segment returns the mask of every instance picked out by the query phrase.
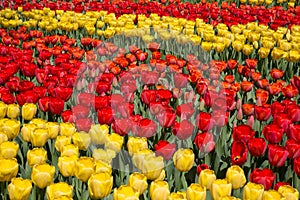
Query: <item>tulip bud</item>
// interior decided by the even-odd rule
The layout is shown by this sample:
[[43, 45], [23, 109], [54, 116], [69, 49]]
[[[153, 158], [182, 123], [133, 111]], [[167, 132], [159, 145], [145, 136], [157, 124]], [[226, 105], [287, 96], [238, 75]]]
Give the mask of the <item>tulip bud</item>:
[[112, 169], [111, 165], [105, 162], [100, 160], [96, 160], [95, 163], [95, 173], [101, 173], [99, 172], [111, 174], [112, 173]]
[[116, 154], [113, 150], [107, 149], [109, 150], [99, 149], [94, 149], [93, 154], [93, 158], [96, 160], [100, 160], [108, 164], [110, 164], [112, 160], [116, 155]]
[[75, 174], [75, 170], [76, 162], [78, 158], [77, 156], [60, 156], [58, 159], [58, 167], [60, 172], [64, 177], [68, 177], [76, 175]]
[[151, 200], [167, 200], [170, 194], [170, 191], [168, 183], [166, 181], [156, 180], [157, 181], [152, 181], [150, 187], [150, 194]]
[[7, 112], [7, 106], [4, 102], [0, 101], [0, 118], [4, 118], [6, 116]]
[[20, 114], [20, 109], [19, 105], [15, 104], [9, 104], [7, 107], [7, 117], [12, 119], [16, 119]]
[[14, 158], [10, 159], [0, 159], [1, 166], [0, 171], [0, 182], [10, 181], [11, 179], [17, 175], [19, 166], [17, 160]]
[[211, 190], [211, 184], [216, 180], [216, 176], [213, 170], [207, 169], [201, 171], [199, 176], [198, 183], [207, 189]]
[[63, 136], [64, 135], [61, 135], [57, 136], [57, 137], [55, 141], [55, 147], [58, 152], [62, 152], [64, 146], [69, 145], [67, 144], [71, 144], [71, 137]]
[[213, 199], [217, 200], [221, 198], [221, 197], [230, 196], [231, 194], [232, 188], [232, 184], [227, 182], [226, 179], [217, 179], [212, 183], [211, 188], [211, 193], [213, 197]]
[[90, 135], [82, 131], [80, 132], [75, 132], [72, 137], [72, 140], [75, 145], [77, 145], [80, 150], [87, 150], [87, 149], [89, 146], [91, 142], [91, 138]]
[[256, 184], [251, 182], [248, 182], [244, 188], [243, 191], [243, 200], [262, 200], [262, 198], [264, 190], [264, 186], [260, 184]]
[[61, 197], [62, 197], [72, 198], [73, 188], [73, 187], [64, 182], [60, 182], [58, 183], [52, 184], [47, 187], [46, 191], [47, 199], [50, 200], [55, 200]]
[[93, 158], [87, 157], [81, 157], [77, 159], [75, 169], [75, 176], [80, 180], [84, 182], [88, 181], [88, 180], [93, 173], [94, 173], [95, 167], [95, 163]]
[[59, 124], [56, 122], [47, 122], [46, 127], [48, 130], [50, 140], [51, 139], [55, 139], [57, 136], [59, 132]]
[[27, 160], [30, 167], [34, 167], [32, 166], [42, 164], [46, 163], [47, 157], [47, 151], [45, 149], [41, 148], [35, 148], [33, 149], [28, 151], [27, 154]]
[[118, 134], [114, 133], [113, 133], [109, 135], [108, 134], [107, 142], [106, 140], [105, 147], [108, 149], [115, 151], [116, 153], [120, 152], [121, 149], [123, 145], [123, 142], [124, 138]]
[[24, 119], [25, 120], [29, 120], [33, 119], [36, 114], [37, 110], [37, 108], [36, 104], [30, 103], [25, 103], [22, 107], [22, 116]]
[[48, 164], [42, 164], [38, 165], [34, 165], [32, 169], [31, 179], [36, 186], [42, 189], [43, 189], [52, 183], [54, 177], [55, 171], [55, 167]]
[[281, 194], [277, 191], [275, 190], [267, 190], [269, 191], [264, 191], [262, 198], [262, 200], [281, 200], [282, 198]]
[[298, 190], [292, 187], [293, 186], [286, 185], [282, 185], [284, 186], [280, 186], [278, 190], [278, 191], [285, 199], [294, 200], [298, 200], [299, 198], [299, 194]]
[[6, 141], [8, 142], [4, 142], [0, 144], [0, 158], [8, 159], [15, 158], [17, 154], [19, 147], [19, 146], [16, 142], [12, 141], [13, 142], [9, 141]]
[[205, 200], [206, 198], [206, 188], [201, 186], [200, 184], [191, 184], [187, 189], [187, 200]]
[[131, 174], [129, 178], [129, 186], [131, 186], [134, 190], [139, 192], [139, 195], [143, 194], [147, 189], [148, 188], [147, 177], [144, 175], [136, 172], [132, 174]]
[[32, 181], [27, 179], [24, 179], [20, 177], [16, 178], [12, 178], [11, 183], [9, 184], [7, 189], [8, 189], [9, 196], [11, 200], [19, 200], [28, 199], [32, 190]]
[[105, 197], [109, 195], [112, 189], [113, 183], [113, 178], [110, 174], [106, 173], [95, 173], [97, 174], [92, 174], [88, 181], [88, 186], [89, 194], [92, 199], [100, 199]]
[[127, 146], [130, 157], [131, 156], [141, 150], [148, 149], [147, 138], [142, 138], [134, 137], [130, 136], [127, 143]]
[[243, 187], [246, 182], [246, 178], [243, 169], [237, 165], [234, 165], [227, 169], [226, 176], [227, 181], [232, 184], [232, 188], [234, 189], [238, 189], [242, 187]]
[[30, 138], [30, 142], [31, 142], [33, 146], [37, 146], [40, 147], [44, 146], [48, 139], [49, 138], [48, 129], [44, 128], [36, 128], [36, 130], [35, 128], [31, 134]]
[[74, 124], [70, 123], [66, 122], [68, 123], [60, 123], [60, 135], [62, 135], [70, 137], [76, 132], [76, 128]]
[[96, 144], [97, 145], [106, 144], [104, 143], [108, 140], [107, 139], [109, 132], [108, 126], [106, 125], [94, 124], [96, 125], [92, 125], [89, 131], [89, 135], [90, 133], [92, 143]]
[[11, 140], [15, 138], [19, 134], [20, 130], [20, 125], [21, 127], [20, 121], [18, 121], [14, 119], [3, 119], [2, 123], [0, 123], [0, 131], [4, 133], [8, 138], [8, 140]]
[[174, 153], [173, 158], [174, 164], [177, 170], [184, 172], [189, 171], [192, 167], [194, 163], [194, 160], [195, 156], [192, 150], [190, 149], [185, 149], [181, 148]]
[[78, 158], [79, 153], [79, 149], [77, 145], [72, 144], [69, 144], [65, 145], [62, 147], [61, 156], [77, 156]]
[[33, 124], [25, 124], [22, 126], [21, 133], [22, 139], [26, 142], [30, 142], [30, 138], [33, 131], [33, 130], [37, 128], [37, 125]]

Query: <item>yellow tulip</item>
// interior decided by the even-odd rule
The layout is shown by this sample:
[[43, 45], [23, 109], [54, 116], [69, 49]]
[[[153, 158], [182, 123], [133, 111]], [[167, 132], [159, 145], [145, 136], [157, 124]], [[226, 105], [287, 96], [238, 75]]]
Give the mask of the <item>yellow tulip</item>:
[[8, 141], [8, 138], [6, 134], [0, 132], [0, 144], [4, 142]]
[[22, 116], [25, 120], [29, 120], [33, 119], [36, 114], [37, 110], [37, 108], [36, 104], [30, 103], [25, 103], [22, 107]]
[[35, 165], [42, 164], [46, 163], [47, 159], [47, 151], [45, 149], [41, 148], [35, 148], [33, 149], [28, 151], [27, 154], [27, 160], [30, 167], [33, 167]]
[[68, 123], [60, 123], [60, 135], [66, 136], [70, 137], [71, 136], [76, 132], [76, 128], [74, 124], [70, 123], [66, 122]]
[[95, 173], [97, 174], [92, 174], [88, 181], [88, 186], [89, 194], [92, 199], [100, 199], [105, 197], [109, 195], [112, 189], [113, 183], [113, 177], [108, 173]]
[[58, 168], [60, 172], [64, 177], [68, 177], [76, 175], [75, 174], [75, 170], [76, 162], [78, 158], [77, 156], [60, 156], [58, 159]]
[[9, 104], [7, 107], [7, 117], [12, 119], [16, 119], [20, 114], [20, 109], [19, 105], [15, 104]]
[[164, 162], [163, 157], [159, 156], [155, 156], [150, 154], [151, 155], [147, 155], [144, 157], [144, 161], [141, 171], [142, 169], [142, 173], [150, 180], [154, 180], [160, 177], [161, 174], [164, 167]]
[[87, 149], [89, 146], [91, 142], [91, 138], [90, 135], [82, 131], [81, 132], [77, 132], [73, 134], [72, 139], [73, 143], [78, 146], [79, 149], [82, 150], [87, 150]]
[[9, 184], [7, 189], [8, 189], [9, 196], [11, 200], [23, 200], [28, 199], [32, 190], [32, 181], [27, 179], [24, 179], [20, 177], [16, 178], [12, 178], [11, 183]]
[[293, 50], [289, 51], [289, 61], [292, 62], [298, 62], [300, 59], [300, 51], [298, 50]]
[[49, 138], [49, 136], [48, 129], [44, 128], [36, 128], [36, 130], [35, 128], [31, 134], [30, 138], [30, 142], [31, 142], [33, 146], [37, 146], [40, 147], [44, 146], [47, 141]]
[[132, 174], [131, 174], [129, 178], [129, 186], [131, 186], [134, 190], [139, 192], [139, 195], [143, 194], [147, 189], [148, 188], [147, 177], [144, 175], [136, 172]]
[[232, 184], [232, 188], [234, 189], [238, 189], [242, 187], [243, 187], [246, 182], [246, 178], [243, 169], [237, 165], [233, 165], [227, 169], [226, 176], [227, 181]]
[[5, 134], [8, 138], [8, 140], [11, 140], [15, 138], [19, 134], [20, 130], [20, 125], [21, 127], [20, 121], [18, 121], [14, 119], [3, 119], [3, 120], [0, 126], [0, 131]]
[[271, 41], [268, 37], [268, 39], [262, 39], [261, 42], [262, 46], [268, 49], [272, 49], [275, 45], [275, 43], [272, 39]]
[[168, 200], [187, 200], [186, 197], [186, 192], [174, 192], [169, 195]]
[[106, 143], [109, 132], [108, 125], [105, 125], [95, 124], [93, 125], [92, 125], [89, 131], [89, 135], [90, 133], [92, 143], [96, 144], [97, 145], [105, 144]]
[[155, 156], [155, 154], [152, 150], [148, 149], [144, 149], [146, 150], [142, 150], [133, 155], [132, 158], [134, 164], [137, 168], [142, 169], [144, 165], [144, 161], [146, 156], [151, 156], [149, 155]]
[[240, 41], [238, 40], [236, 40], [232, 42], [232, 46], [233, 48], [236, 52], [240, 52], [243, 48], [244, 44]]
[[46, 128], [46, 125], [47, 121], [43, 119], [39, 118], [35, 118], [33, 119], [28, 123], [30, 124], [34, 124], [39, 128]]
[[226, 196], [224, 197], [220, 197], [219, 200], [239, 200], [241, 199], [233, 196]]
[[239, 26], [235, 25], [232, 25], [234, 26], [230, 26], [232, 27], [230, 28], [232, 33], [237, 34], [243, 33], [242, 32], [242, 31]]
[[198, 183], [207, 189], [209, 189], [210, 191], [212, 183], [216, 180], [216, 176], [213, 170], [207, 169], [201, 171], [199, 176]]
[[256, 32], [250, 32], [248, 36], [249, 41], [251, 42], [258, 41], [260, 38], [260, 34]]
[[264, 186], [260, 184], [256, 184], [254, 183], [248, 182], [244, 188], [243, 189], [243, 200], [262, 200], [262, 198], [264, 190]]
[[30, 142], [30, 138], [33, 131], [33, 130], [37, 128], [37, 125], [35, 124], [25, 124], [22, 126], [21, 133], [22, 139], [26, 142]]
[[272, 51], [271, 54], [271, 55], [274, 60], [278, 60], [282, 58], [285, 58], [287, 55], [287, 53], [280, 49], [275, 47]]
[[66, 136], [62, 135], [61, 135], [57, 136], [57, 137], [55, 141], [55, 147], [58, 152], [62, 152], [64, 146], [71, 144], [71, 137]]
[[17, 154], [19, 147], [19, 146], [16, 142], [12, 141], [7, 141], [0, 144], [0, 158], [8, 159], [15, 158]]
[[186, 149], [180, 148], [174, 153], [173, 157], [173, 161], [176, 168], [178, 170], [182, 172], [186, 172], [190, 170], [192, 167], [194, 163], [195, 156], [192, 150], [190, 149]]
[[225, 48], [225, 44], [223, 43], [216, 43], [212, 46], [214, 46], [214, 50], [219, 53], [223, 52]]
[[46, 164], [34, 165], [32, 169], [31, 179], [36, 186], [42, 189], [45, 188], [52, 183], [54, 177], [55, 171], [55, 167], [45, 163]]
[[210, 42], [204, 42], [204, 40], [201, 44], [202, 49], [207, 52], [210, 52], [213, 46], [214, 45]]
[[264, 191], [262, 198], [262, 200], [281, 200], [282, 198], [281, 194], [277, 191], [275, 190], [267, 190], [269, 191]]
[[299, 198], [299, 194], [298, 190], [292, 187], [293, 186], [286, 185], [282, 185], [284, 186], [280, 186], [278, 190], [278, 191], [285, 199], [290, 200], [298, 200]]
[[229, 196], [231, 195], [232, 188], [232, 184], [227, 182], [227, 180], [225, 179], [217, 179], [212, 183], [211, 188], [211, 193], [214, 200], [218, 200], [222, 197]]
[[73, 187], [64, 182], [58, 182], [60, 183], [56, 183], [49, 185], [46, 189], [46, 195], [48, 200], [56, 200], [57, 198], [64, 197], [72, 198], [73, 188]]
[[205, 200], [206, 198], [206, 188], [199, 184], [194, 184], [194, 183], [190, 185], [187, 189], [187, 200]]
[[170, 191], [168, 183], [166, 181], [156, 180], [157, 181], [152, 181], [150, 187], [150, 194], [151, 200], [167, 200], [170, 194]]
[[77, 145], [71, 144], [67, 144], [69, 145], [66, 145], [62, 147], [61, 156], [77, 156], [78, 158], [79, 153], [79, 149]]
[[113, 150], [107, 149], [109, 150], [100, 149], [100, 148], [98, 149], [94, 149], [93, 154], [93, 158], [96, 160], [100, 160], [108, 164], [110, 164], [112, 160], [116, 155], [116, 154]]
[[127, 146], [130, 157], [131, 156], [136, 153], [142, 150], [147, 149], [148, 149], [147, 138], [142, 138], [130, 136], [127, 143]]
[[253, 46], [248, 44], [245, 44], [243, 47], [243, 51], [242, 49], [243, 53], [244, 54], [248, 56], [252, 53], [253, 49]]
[[279, 43], [279, 48], [283, 50], [283, 51], [287, 51], [291, 50], [292, 46], [292, 44], [286, 40], [280, 40]]
[[270, 52], [270, 49], [263, 47], [261, 47], [258, 52], [261, 59], [262, 58], [267, 58]]
[[0, 118], [4, 118], [6, 116], [7, 112], [7, 106], [4, 102], [0, 101]]
[[112, 169], [111, 165], [105, 162], [100, 160], [96, 160], [95, 163], [95, 173], [106, 173], [110, 174], [112, 173]]
[[123, 142], [124, 138], [118, 134], [114, 133], [113, 133], [109, 135], [108, 134], [107, 142], [106, 140], [105, 147], [108, 149], [115, 151], [116, 153], [120, 152], [121, 149], [123, 145]]
[[93, 158], [87, 157], [81, 157], [77, 159], [75, 167], [75, 176], [80, 180], [84, 182], [88, 181], [88, 180], [93, 173], [94, 173], [95, 169], [95, 163]]
[[18, 172], [19, 165], [16, 159], [14, 158], [10, 159], [0, 159], [1, 166], [0, 169], [0, 182], [10, 181], [14, 176], [15, 178]]
[[59, 130], [59, 124], [56, 122], [47, 122], [46, 127], [48, 129], [49, 137], [50, 139], [54, 139], [58, 136]]
[[136, 191], [131, 187], [126, 185], [123, 185], [118, 188], [115, 188], [114, 190], [113, 199], [116, 200], [138, 200], [139, 198], [139, 193]]

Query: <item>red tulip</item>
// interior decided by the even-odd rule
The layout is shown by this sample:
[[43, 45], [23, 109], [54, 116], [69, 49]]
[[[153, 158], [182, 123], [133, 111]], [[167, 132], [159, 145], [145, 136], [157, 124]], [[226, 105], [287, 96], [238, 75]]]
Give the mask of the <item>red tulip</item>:
[[63, 111], [61, 114], [61, 116], [63, 120], [63, 122], [66, 122], [75, 123], [76, 119], [76, 118], [71, 110], [65, 110], [67, 111]]
[[300, 107], [297, 105], [287, 105], [286, 108], [286, 113], [288, 113], [290, 117], [291, 121], [295, 123], [295, 122], [299, 122], [300, 120]]
[[277, 101], [275, 101], [271, 106], [271, 112], [273, 116], [278, 115], [276, 114], [284, 113], [285, 107], [283, 104]]
[[192, 103], [184, 103], [186, 104], [182, 104], [178, 106], [177, 106], [176, 110], [176, 114], [182, 119], [180, 120], [188, 119], [194, 114], [195, 110]]
[[52, 99], [51, 97], [43, 97], [38, 100], [39, 110], [40, 108], [42, 112], [48, 112], [49, 110], [49, 104]]
[[276, 173], [275, 175], [272, 170], [268, 169], [262, 169], [256, 168], [250, 175], [250, 181], [257, 184], [261, 184], [263, 185], [265, 190], [270, 190], [268, 189], [272, 188], [273, 183], [276, 177]]
[[285, 97], [287, 98], [291, 98], [295, 97], [298, 93], [298, 89], [294, 86], [293, 85], [289, 85], [287, 86], [283, 88], [282, 87], [282, 92]]
[[176, 144], [171, 144], [167, 141], [165, 140], [162, 140], [158, 141], [158, 143], [154, 145], [155, 152], [157, 156], [161, 156], [166, 160], [168, 161], [169, 160], [172, 158], [174, 153], [175, 153], [176, 149]]
[[77, 103], [84, 106], [92, 106], [93, 102], [95, 99], [95, 95], [90, 93], [79, 93], [77, 96]]
[[232, 131], [233, 139], [236, 141], [241, 141], [247, 143], [249, 139], [253, 138], [255, 134], [255, 132], [250, 126], [243, 124], [241, 125], [239, 125], [233, 128], [233, 133]]
[[240, 141], [233, 141], [231, 148], [231, 161], [233, 165], [238, 165], [240, 166], [244, 164], [247, 160], [248, 153], [248, 149], [245, 143]]
[[298, 157], [294, 159], [293, 171], [299, 176], [300, 176], [300, 157]]
[[283, 70], [277, 69], [272, 69], [270, 72], [270, 74], [272, 78], [277, 80], [278, 79], [282, 78], [282, 77], [284, 74]]
[[278, 190], [280, 186], [289, 185], [291, 185], [287, 182], [278, 182], [274, 185], [273, 189], [274, 187], [274, 190]]
[[243, 113], [248, 116], [251, 115], [255, 114], [254, 113], [254, 105], [252, 104], [243, 104], [242, 107]]
[[97, 111], [102, 108], [108, 107], [109, 105], [109, 97], [107, 96], [96, 96], [93, 103], [93, 101], [90, 102], [94, 104], [93, 106], [96, 111]]
[[80, 131], [88, 132], [89, 131], [91, 126], [93, 123], [92, 119], [88, 118], [84, 118], [80, 119], [76, 119], [75, 123], [76, 125], [77, 130]]
[[270, 125], [266, 125], [263, 129], [262, 132], [267, 141], [273, 144], [276, 144], [281, 142], [284, 132], [284, 130], [282, 128], [275, 124], [268, 124]]
[[38, 99], [38, 95], [33, 91], [31, 90], [30, 90], [20, 93], [17, 95], [16, 96], [17, 101], [20, 106], [22, 106], [26, 103], [35, 103], [33, 104], [37, 103]]
[[253, 86], [253, 83], [249, 81], [244, 81], [241, 83], [241, 87], [244, 92], [248, 92], [252, 90]]
[[176, 122], [175, 123], [173, 127], [172, 132], [177, 138], [181, 140], [185, 140], [191, 136], [194, 130], [194, 126], [190, 121], [186, 120], [182, 120], [180, 123]]
[[292, 123], [288, 114], [286, 114], [280, 113], [282, 114], [278, 114], [274, 116], [274, 118], [273, 123], [277, 124], [279, 127], [283, 128], [284, 132], [286, 132], [290, 124]]
[[99, 81], [97, 84], [96, 90], [97, 94], [102, 95], [104, 93], [106, 93], [110, 91], [111, 89], [111, 84], [107, 82], [103, 81]]
[[251, 69], [255, 69], [257, 65], [258, 61], [259, 60], [253, 59], [246, 59], [246, 66]]
[[300, 142], [300, 124], [290, 124], [288, 129], [287, 134], [288, 138], [292, 139], [298, 142]]
[[75, 105], [77, 106], [73, 106], [72, 109], [71, 109], [74, 114], [74, 115], [76, 118], [77, 119], [83, 118], [87, 118], [89, 114], [90, 110], [90, 108], [82, 105]]
[[122, 136], [124, 136], [128, 134], [131, 130], [132, 126], [132, 124], [130, 120], [130, 119], [126, 118], [128, 119], [116, 119], [113, 121], [112, 128], [116, 133]]
[[288, 154], [288, 158], [296, 158], [300, 156], [300, 145], [296, 140], [292, 139], [288, 139], [286, 142], [285, 146], [287, 151], [288, 151], [289, 155]]
[[49, 109], [50, 113], [54, 114], [59, 115], [61, 114], [64, 108], [64, 101], [62, 99], [58, 98], [51, 98], [49, 102]]
[[176, 73], [174, 76], [174, 86], [177, 88], [182, 88], [186, 87], [186, 86], [188, 82], [188, 76], [185, 74], [180, 73]]
[[142, 71], [141, 75], [141, 79], [144, 84], [149, 85], [155, 85], [157, 83], [159, 74], [157, 73], [159, 72], [153, 71]]
[[67, 101], [71, 98], [73, 91], [74, 90], [70, 87], [65, 87], [59, 86], [55, 88], [54, 91], [55, 96], [53, 97], [57, 97], [65, 101]]
[[254, 110], [255, 118], [260, 121], [266, 121], [270, 118], [271, 114], [271, 109], [269, 105], [266, 104], [262, 106], [255, 106]]
[[148, 138], [153, 136], [156, 132], [157, 130], [157, 126], [155, 122], [147, 118], [143, 118], [145, 119], [140, 119], [137, 123], [132, 126], [132, 130], [134, 135], [138, 137], [144, 137]]
[[251, 155], [254, 156], [258, 157], [263, 156], [266, 150], [267, 146], [265, 140], [262, 138], [250, 138], [248, 141], [248, 148]]
[[167, 105], [170, 101], [173, 96], [172, 92], [168, 91], [170, 90], [165, 90], [162, 89], [158, 90], [157, 89], [156, 94], [157, 98], [160, 103], [161, 101], [163, 105]]
[[110, 107], [102, 107], [104, 108], [100, 108], [97, 112], [98, 112], [98, 122], [101, 124], [105, 124], [110, 125], [113, 121], [114, 117], [113, 115], [112, 108]]
[[207, 153], [208, 153], [214, 150], [215, 148], [215, 143], [213, 134], [212, 134], [208, 132], [203, 132], [205, 133], [199, 133], [195, 136], [194, 141], [194, 143], [200, 151], [200, 152]]
[[300, 76], [293, 76], [292, 80], [292, 84], [299, 90], [300, 90]]
[[238, 64], [236, 60], [231, 59], [227, 61], [227, 67], [232, 70], [235, 69]]
[[165, 128], [169, 128], [169, 127], [173, 126], [174, 122], [175, 122], [176, 116], [175, 112], [171, 109], [167, 109], [157, 114], [156, 117], [159, 122], [160, 125]]
[[[2, 95], [1, 96], [1, 100], [6, 104], [11, 104], [15, 103], [16, 99], [14, 95], [10, 93], [6, 93]], [[22, 105], [20, 104], [19, 104], [20, 106]]]
[[206, 132], [212, 128], [212, 117], [210, 113], [202, 112], [201, 112], [197, 115], [197, 119], [196, 120], [198, 129], [204, 132]]
[[151, 51], [154, 52], [159, 50], [160, 44], [155, 42], [151, 42], [147, 44], [147, 48]]
[[289, 152], [285, 149], [287, 148], [277, 145], [269, 144], [268, 147], [268, 159], [271, 165], [276, 167], [280, 167], [283, 166], [289, 154]]

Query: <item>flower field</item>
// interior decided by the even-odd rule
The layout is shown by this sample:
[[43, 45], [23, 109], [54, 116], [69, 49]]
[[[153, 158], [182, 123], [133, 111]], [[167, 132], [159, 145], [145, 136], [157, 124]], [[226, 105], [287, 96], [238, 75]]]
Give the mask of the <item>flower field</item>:
[[103, 1], [85, 0], [61, 1], [30, 0], [0, 1], [0, 200], [25, 200], [84, 200], [93, 199], [116, 200], [226, 200], [232, 199], [255, 200], [298, 200], [300, 187], [300, 65], [300, 2], [295, 0], [265, 0], [195, 1], [165, 0], [157, 1], [141, 0], [137, 1], [125, 0]]

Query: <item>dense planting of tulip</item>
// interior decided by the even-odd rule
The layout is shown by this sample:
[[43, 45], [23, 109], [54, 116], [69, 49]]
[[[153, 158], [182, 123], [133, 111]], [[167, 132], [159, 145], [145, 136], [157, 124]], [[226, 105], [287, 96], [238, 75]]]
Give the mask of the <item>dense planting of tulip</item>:
[[[269, 200], [284, 199], [288, 200], [299, 199], [300, 179], [300, 111], [299, 102], [300, 80], [299, 62], [300, 58], [299, 7], [295, 1], [237, 1], [233, 3], [198, 3], [141, 1], [137, 2], [127, 1], [101, 2], [89, 1], [19, 1], [1, 1], [0, 21], [0, 199], [46, 199], [50, 200], [67, 199], [143, 199], [162, 200], [247, 199]], [[265, 5], [269, 6], [251, 6], [238, 4]], [[290, 7], [285, 9], [275, 4]]]

